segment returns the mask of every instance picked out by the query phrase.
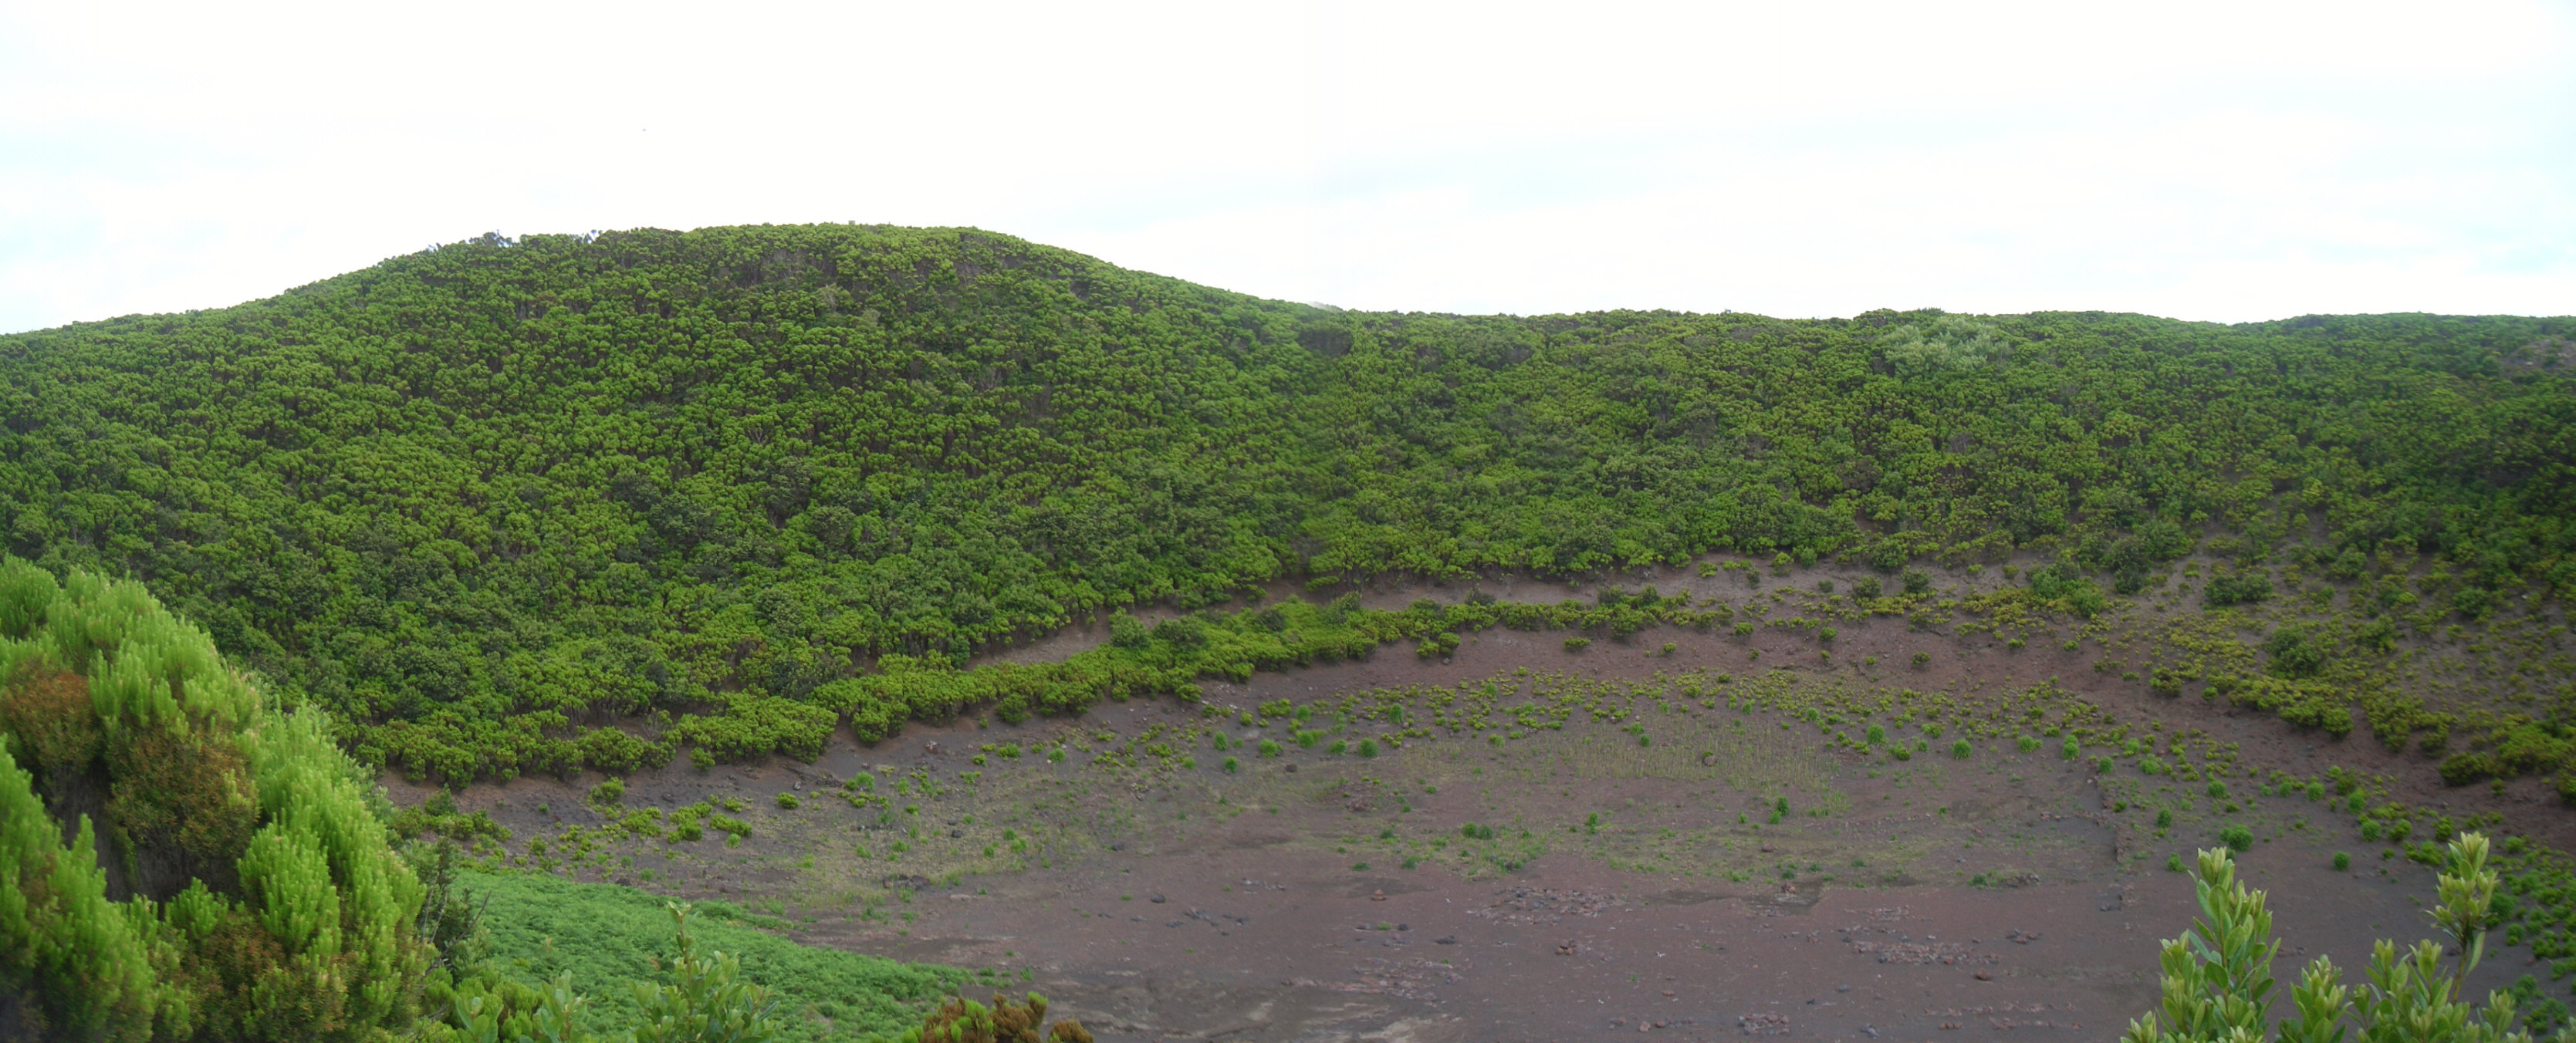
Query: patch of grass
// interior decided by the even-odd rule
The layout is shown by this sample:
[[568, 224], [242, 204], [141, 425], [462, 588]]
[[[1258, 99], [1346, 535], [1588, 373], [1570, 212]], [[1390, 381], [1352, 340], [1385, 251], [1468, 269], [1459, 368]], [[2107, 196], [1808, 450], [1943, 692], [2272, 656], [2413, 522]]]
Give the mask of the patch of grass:
[[[592, 998], [590, 1025], [597, 1032], [612, 1033], [631, 1028], [639, 1012], [629, 983], [654, 981], [652, 959], [668, 957], [672, 933], [663, 897], [623, 886], [572, 882], [546, 876], [521, 874], [468, 874], [460, 883], [479, 899], [489, 898], [481, 921], [490, 931], [492, 965], [506, 976], [533, 985], [568, 969], [578, 990]], [[800, 945], [767, 932], [791, 927], [786, 921], [721, 902], [699, 903], [689, 929], [701, 947], [741, 956], [745, 977], [770, 988], [778, 999], [782, 1041], [864, 1040], [894, 1033], [916, 1023], [941, 995], [967, 985], [967, 971]]]

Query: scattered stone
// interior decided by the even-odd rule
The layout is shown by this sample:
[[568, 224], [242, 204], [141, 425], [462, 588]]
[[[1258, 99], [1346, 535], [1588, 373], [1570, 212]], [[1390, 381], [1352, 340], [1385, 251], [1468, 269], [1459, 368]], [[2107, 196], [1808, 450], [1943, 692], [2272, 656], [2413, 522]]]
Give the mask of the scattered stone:
[[1459, 943], [1457, 939], [1454, 935], [1450, 935], [1435, 939], [1435, 944], [1446, 945], [1455, 945]]
[[1471, 915], [1512, 924], [1530, 925], [1554, 923], [1569, 915], [1592, 917], [1623, 903], [1614, 897], [1571, 890], [1518, 887], [1496, 893], [1501, 896], [1484, 908], [1469, 911]]
[[1149, 900], [1151, 903], [1160, 904], [1166, 902], [1166, 897], [1162, 894], [1158, 892], [1150, 895]]

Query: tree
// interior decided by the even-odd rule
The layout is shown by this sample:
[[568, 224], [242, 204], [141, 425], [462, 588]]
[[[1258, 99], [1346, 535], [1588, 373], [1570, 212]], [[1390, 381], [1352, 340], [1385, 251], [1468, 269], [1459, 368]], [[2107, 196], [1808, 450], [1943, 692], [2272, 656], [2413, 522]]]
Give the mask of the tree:
[[206, 632], [168, 612], [138, 584], [75, 570], [64, 584], [24, 561], [0, 557], [0, 1003], [39, 1036], [112, 1040], [179, 1038], [318, 1040], [366, 1038], [409, 1023], [430, 954], [414, 930], [423, 887], [390, 845], [372, 778], [339, 750], [320, 711], [281, 712], [217, 654]]
[[[2269, 1023], [2274, 984], [2269, 967], [2283, 944], [2273, 939], [2265, 894], [2237, 883], [2231, 853], [2223, 848], [2200, 850], [2193, 874], [2203, 917], [2190, 932], [2163, 943], [2161, 1008], [2129, 1023], [2124, 1043], [2254, 1043], [2272, 1037], [2286, 1043], [2340, 1043], [2351, 1028], [2356, 1043], [2534, 1043], [2531, 1034], [2516, 1028], [2517, 1002], [2504, 991], [2491, 992], [2483, 1010], [2459, 999], [2469, 972], [2480, 962], [2498, 875], [2488, 867], [2489, 843], [2484, 834], [2464, 833], [2448, 845], [2433, 922], [2460, 954], [2446, 969], [2443, 943], [2423, 940], [2401, 955], [2388, 939], [2377, 942], [2364, 984], [2357, 989], [2343, 984], [2341, 971], [2322, 955], [2308, 965], [2292, 993], [2295, 1018]], [[2550, 1036], [2552, 1043], [2576, 1043], [2576, 1025]]]

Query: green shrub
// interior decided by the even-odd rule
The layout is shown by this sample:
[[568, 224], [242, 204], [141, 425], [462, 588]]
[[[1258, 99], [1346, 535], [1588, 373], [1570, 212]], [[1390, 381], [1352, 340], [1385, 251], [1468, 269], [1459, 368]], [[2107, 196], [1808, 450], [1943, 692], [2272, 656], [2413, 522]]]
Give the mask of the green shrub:
[[1972, 753], [1972, 747], [1968, 740], [1963, 738], [1955, 741], [1952, 745], [1950, 751], [1952, 756], [1957, 759], [1968, 759]]
[[[2447, 850], [2432, 920], [2447, 942], [2425, 940], [2402, 952], [2389, 940], [2375, 945], [2364, 983], [2357, 988], [2342, 985], [2342, 972], [2323, 956], [2310, 963], [2289, 995], [2296, 1016], [2273, 1025], [2268, 1010], [2274, 984], [2269, 966], [2284, 947], [2272, 938], [2265, 894], [2237, 883], [2233, 861], [2225, 848], [2200, 851], [2194, 876], [2203, 918], [2187, 933], [2163, 943], [2160, 1009], [2129, 1023], [2125, 1043], [2190, 1043], [2194, 1041], [2279, 1039], [2287, 1043], [2334, 1043], [2350, 1032], [2365, 1043], [2530, 1043], [2530, 1035], [2512, 1030], [2518, 1014], [2528, 1009], [2536, 1022], [2554, 1019], [2555, 1011], [2527, 1006], [2538, 986], [2491, 992], [2483, 1009], [2470, 1006], [2459, 994], [2483, 952], [2498, 875], [2487, 866], [2488, 845], [2484, 835], [2464, 834]], [[2576, 1032], [2552, 1036], [2559, 1043], [2576, 1038]], [[2459, 957], [2444, 967], [2446, 949]]]
[[2204, 589], [2204, 603], [2212, 608], [2259, 602], [2268, 599], [2272, 592], [2268, 577], [2258, 571], [2211, 578]]
[[2350, 870], [2351, 860], [2348, 853], [2339, 851], [2334, 854], [2332, 861], [2333, 868], [2338, 872], [2346, 872]]
[[2269, 671], [2279, 676], [2293, 678], [2312, 677], [2321, 670], [2328, 655], [2326, 641], [2313, 624], [2289, 624], [2281, 627], [2266, 639], [2263, 648], [2270, 657]]
[[[173, 615], [139, 585], [75, 570], [64, 583], [23, 560], [0, 557], [0, 861], [0, 995], [19, 1028], [67, 1038], [142, 1039], [154, 1034], [286, 1038], [376, 1034], [399, 1028], [436, 952], [420, 935], [424, 885], [393, 848], [382, 816], [390, 810], [371, 773], [340, 752], [325, 714], [309, 708], [283, 714], [219, 655], [205, 631]], [[71, 830], [57, 816], [78, 797], [57, 789], [68, 778], [94, 786]], [[103, 853], [122, 862], [112, 877], [100, 863]]]
[[2221, 829], [2218, 837], [2228, 849], [2240, 852], [2249, 850], [2255, 839], [2250, 829], [2240, 824], [2232, 824]]
[[1025, 1003], [1013, 1003], [997, 992], [990, 1007], [959, 997], [934, 1010], [924, 1021], [901, 1036], [896, 1043], [1093, 1043], [1093, 1037], [1077, 1021], [1068, 1019], [1046, 1026], [1047, 1000], [1033, 992], [1027, 994]]

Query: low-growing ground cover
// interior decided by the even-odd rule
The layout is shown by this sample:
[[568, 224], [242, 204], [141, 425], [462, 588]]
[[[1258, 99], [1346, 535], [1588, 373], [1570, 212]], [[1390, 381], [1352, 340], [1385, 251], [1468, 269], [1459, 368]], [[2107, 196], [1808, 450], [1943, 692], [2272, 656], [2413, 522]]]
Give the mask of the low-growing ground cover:
[[[592, 1001], [590, 1027], [603, 1035], [632, 1028], [639, 1010], [630, 986], [655, 980], [656, 962], [670, 956], [671, 925], [662, 896], [615, 884], [583, 883], [528, 873], [466, 873], [457, 885], [477, 903], [489, 943], [485, 957], [510, 977], [534, 986], [567, 971]], [[866, 1040], [899, 1034], [949, 992], [974, 986], [967, 972], [796, 944], [776, 933], [788, 923], [721, 900], [696, 902], [690, 930], [699, 945], [741, 957], [744, 976], [771, 990], [777, 1000], [782, 1039], [804, 1041]]]

